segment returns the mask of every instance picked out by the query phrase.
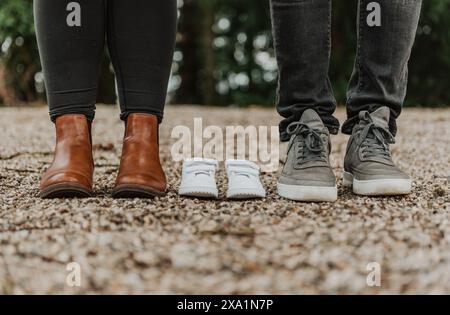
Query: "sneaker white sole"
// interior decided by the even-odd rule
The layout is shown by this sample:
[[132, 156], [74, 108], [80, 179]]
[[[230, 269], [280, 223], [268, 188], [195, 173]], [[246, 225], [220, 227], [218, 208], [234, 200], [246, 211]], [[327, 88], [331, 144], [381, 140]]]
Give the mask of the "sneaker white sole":
[[266, 195], [265, 192], [257, 189], [236, 188], [234, 189], [229, 189], [227, 192], [227, 198], [230, 199], [244, 199], [261, 198], [265, 198]]
[[337, 200], [337, 187], [309, 186], [288, 185], [284, 184], [278, 183], [278, 194], [282, 197], [292, 200], [296, 201], [319, 202], [333, 202]]
[[375, 196], [380, 196], [403, 195], [410, 194], [412, 189], [412, 181], [409, 179], [387, 179], [365, 180], [358, 180], [350, 173], [344, 171], [343, 184], [346, 187], [353, 187], [353, 192], [358, 195]]
[[179, 190], [179, 195], [182, 196], [194, 197], [205, 198], [213, 198], [217, 199], [218, 197], [218, 192], [217, 188], [205, 186], [190, 186], [188, 187], [180, 187]]

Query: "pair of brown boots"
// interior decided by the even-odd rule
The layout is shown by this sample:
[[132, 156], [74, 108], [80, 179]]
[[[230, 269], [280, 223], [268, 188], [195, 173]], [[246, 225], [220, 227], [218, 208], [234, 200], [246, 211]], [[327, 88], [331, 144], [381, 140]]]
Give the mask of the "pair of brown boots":
[[[47, 198], [93, 197], [93, 181], [94, 165], [92, 151], [91, 128], [90, 124], [84, 115], [69, 114], [61, 116], [56, 119], [56, 146], [54, 159], [51, 165], [42, 177], [40, 188], [40, 197]], [[160, 162], [158, 138], [158, 118], [153, 115], [136, 113], [128, 116], [126, 123], [121, 162], [115, 186], [112, 193], [114, 198], [132, 198], [136, 197], [147, 198], [164, 195], [167, 187], [166, 178]]]

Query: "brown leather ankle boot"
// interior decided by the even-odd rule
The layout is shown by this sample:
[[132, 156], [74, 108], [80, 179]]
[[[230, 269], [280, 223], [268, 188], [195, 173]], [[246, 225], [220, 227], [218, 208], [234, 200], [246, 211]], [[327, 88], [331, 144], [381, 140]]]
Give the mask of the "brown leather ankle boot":
[[158, 121], [156, 116], [148, 114], [134, 113], [128, 116], [127, 120], [120, 167], [115, 187], [112, 193], [113, 197], [118, 198], [149, 198], [164, 195], [167, 187], [166, 178], [160, 162], [159, 154], [158, 133]]
[[90, 129], [90, 125], [85, 115], [75, 114], [69, 114], [58, 117], [55, 122], [56, 130], [56, 147], [53, 162], [42, 177], [40, 187], [40, 196], [43, 198], [59, 198], [82, 197], [89, 197], [93, 195], [92, 188], [94, 166], [93, 161]]

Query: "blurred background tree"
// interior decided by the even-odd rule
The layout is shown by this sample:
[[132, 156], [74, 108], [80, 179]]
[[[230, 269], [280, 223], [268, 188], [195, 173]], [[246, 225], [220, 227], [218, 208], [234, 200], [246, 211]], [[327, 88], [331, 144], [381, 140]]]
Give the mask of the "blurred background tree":
[[0, 102], [14, 105], [19, 103], [35, 101], [43, 91], [42, 79], [38, 73], [40, 73], [40, 67], [33, 26], [33, 22], [32, 1], [19, 1], [1, 0], [0, 5]]
[[[269, 0], [179, 0], [180, 22], [176, 51], [174, 55], [173, 72], [169, 86], [169, 99], [171, 103], [184, 104], [233, 105], [244, 106], [254, 104], [271, 106], [274, 102], [277, 78], [276, 64], [272, 45], [269, 4]], [[0, 104], [13, 105], [45, 100], [45, 89], [39, 61], [33, 25], [32, 0], [0, 0]], [[423, 12], [410, 68], [410, 84], [407, 105], [450, 106], [450, 20], [447, 15], [450, 10], [450, 0], [424, 0]], [[330, 73], [339, 103], [345, 103], [345, 90], [353, 67], [356, 45], [356, 16], [357, 0], [333, 0], [333, 51]], [[98, 101], [104, 103], [115, 103], [114, 78], [106, 52], [99, 83]]]

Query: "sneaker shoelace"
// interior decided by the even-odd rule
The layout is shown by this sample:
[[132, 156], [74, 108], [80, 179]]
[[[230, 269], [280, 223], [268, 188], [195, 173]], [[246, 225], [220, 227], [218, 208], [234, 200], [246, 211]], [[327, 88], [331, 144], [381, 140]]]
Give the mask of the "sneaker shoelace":
[[297, 153], [297, 166], [301, 165], [301, 164], [313, 161], [319, 161], [323, 162], [328, 163], [325, 147], [325, 143], [322, 136], [327, 134], [326, 133], [312, 128], [308, 125], [303, 123], [298, 122], [294, 122], [289, 125], [287, 129], [287, 133], [291, 136], [297, 135], [296, 140], [300, 142]]
[[389, 145], [395, 143], [395, 139], [390, 131], [378, 125], [373, 122], [372, 118], [368, 112], [364, 112], [360, 114], [360, 126], [357, 130], [359, 133], [357, 144], [358, 148], [361, 145], [363, 157], [367, 158], [370, 157], [380, 157], [391, 161], [391, 155]]

